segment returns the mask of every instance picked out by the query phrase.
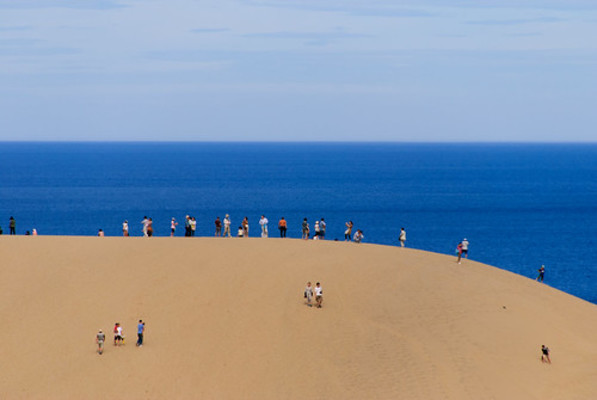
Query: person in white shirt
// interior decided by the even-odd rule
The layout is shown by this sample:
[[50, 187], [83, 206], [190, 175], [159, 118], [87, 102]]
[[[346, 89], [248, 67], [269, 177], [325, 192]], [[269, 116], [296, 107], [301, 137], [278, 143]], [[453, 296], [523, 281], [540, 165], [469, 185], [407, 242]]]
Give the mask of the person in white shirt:
[[319, 239], [320, 231], [320, 225], [319, 221], [315, 221], [314, 226], [314, 230], [315, 232], [313, 238], [314, 240], [318, 240]]
[[263, 214], [260, 219], [259, 223], [261, 227], [261, 237], [263, 238], [267, 238], [268, 236], [268, 220]]
[[195, 217], [191, 217], [190, 226], [191, 232], [191, 236], [195, 236], [196, 229], [197, 223]]
[[399, 236], [399, 240], [401, 247], [405, 247], [406, 235], [405, 229], [406, 228], [402, 227]]
[[128, 222], [129, 221], [125, 220], [122, 225], [123, 235], [124, 236], [126, 237], [129, 236], [129, 229]]
[[242, 237], [244, 236], [244, 232], [245, 232], [243, 227], [241, 226], [239, 226], [237, 234], [238, 237]]
[[458, 263], [461, 263], [461, 257], [464, 255], [465, 258], [468, 258], [468, 247], [469, 243], [465, 237], [461, 243], [460, 243], [459, 247], [460, 249], [458, 257]]
[[178, 222], [176, 222], [175, 218], [172, 218], [171, 223], [171, 236], [172, 238], [175, 234], [176, 227], [178, 224]]
[[323, 292], [319, 282], [317, 282], [314, 290], [315, 292], [315, 299], [317, 304], [317, 308], [322, 308], [323, 294]]
[[363, 233], [361, 230], [357, 230], [355, 234], [354, 233], [353, 241], [356, 243], [361, 243], [364, 237]]
[[144, 238], [148, 236], [148, 232], [149, 220], [147, 216], [145, 216], [143, 220], [141, 222], [143, 226], [142, 230]]
[[230, 228], [231, 222], [230, 218], [228, 214], [227, 213], [223, 221], [224, 229], [223, 237], [224, 236], [232, 237], [231, 236]]

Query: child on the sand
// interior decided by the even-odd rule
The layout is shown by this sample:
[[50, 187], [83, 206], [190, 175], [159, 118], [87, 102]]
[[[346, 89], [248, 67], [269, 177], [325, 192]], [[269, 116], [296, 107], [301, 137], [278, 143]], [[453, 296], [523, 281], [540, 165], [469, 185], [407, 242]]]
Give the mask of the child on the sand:
[[544, 345], [543, 344], [541, 348], [542, 354], [541, 359], [544, 363], [546, 362], [550, 364], [551, 364], [550, 356], [549, 355], [550, 351], [549, 348]]
[[100, 356], [103, 352], [104, 343], [105, 339], [105, 335], [102, 331], [101, 329], [100, 329], [96, 336], [96, 342], [98, 345], [98, 354], [100, 354]]
[[322, 299], [323, 294], [322, 289], [319, 282], [317, 282], [315, 288], [315, 299], [317, 304], [317, 308], [322, 308], [322, 304], [323, 298]]
[[304, 298], [306, 299], [308, 307], [312, 307], [312, 303], [311, 305], [313, 294], [313, 289], [311, 285], [311, 282], [308, 282], [304, 292]]
[[239, 237], [243, 237], [244, 235], [244, 230], [242, 226], [239, 226], [237, 236]]

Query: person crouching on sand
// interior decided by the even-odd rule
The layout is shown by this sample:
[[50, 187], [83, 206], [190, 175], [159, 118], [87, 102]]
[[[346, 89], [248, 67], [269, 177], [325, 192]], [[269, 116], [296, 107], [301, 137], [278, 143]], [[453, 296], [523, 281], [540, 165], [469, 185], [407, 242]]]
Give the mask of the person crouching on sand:
[[307, 282], [307, 284], [304, 293], [304, 297], [306, 300], [308, 306], [311, 307], [312, 307], [313, 289], [311, 282]]
[[541, 361], [545, 363], [546, 362], [549, 364], [551, 364], [550, 355], [550, 351], [548, 347], [544, 345], [542, 345], [541, 350], [542, 352]]
[[354, 233], [353, 241], [356, 243], [361, 243], [361, 242], [364, 238], [364, 236], [362, 230], [357, 230], [355, 234]]

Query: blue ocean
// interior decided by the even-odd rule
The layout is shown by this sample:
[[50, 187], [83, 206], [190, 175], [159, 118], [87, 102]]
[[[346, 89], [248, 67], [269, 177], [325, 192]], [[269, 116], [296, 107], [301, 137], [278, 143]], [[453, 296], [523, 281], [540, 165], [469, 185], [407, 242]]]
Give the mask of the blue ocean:
[[283, 216], [288, 222], [288, 237], [298, 238], [304, 216], [312, 223], [323, 216], [327, 223], [327, 240], [343, 240], [346, 221], [352, 220], [356, 229], [363, 229], [366, 242], [397, 246], [400, 227], [406, 227], [408, 247], [454, 255], [457, 244], [466, 237], [470, 243], [469, 258], [532, 278], [543, 263], [546, 268], [545, 283], [597, 304], [597, 255], [595, 234], [597, 223], [597, 144], [409, 144], [361, 143], [0, 143], [0, 225], [7, 235], [9, 216], [15, 216], [18, 235], [36, 228], [40, 235], [96, 235], [100, 228], [109, 236], [120, 236], [123, 219], [129, 220], [131, 236], [141, 236], [141, 221], [145, 215], [153, 218], [156, 237], [169, 235], [172, 216], [181, 222], [176, 236], [184, 236], [183, 220], [186, 213], [197, 217], [197, 236], [213, 236], [215, 217], [230, 214], [235, 229], [245, 215], [249, 218], [251, 236], [258, 236], [258, 219], [263, 214], [270, 219], [270, 236], [275, 236], [277, 220]]

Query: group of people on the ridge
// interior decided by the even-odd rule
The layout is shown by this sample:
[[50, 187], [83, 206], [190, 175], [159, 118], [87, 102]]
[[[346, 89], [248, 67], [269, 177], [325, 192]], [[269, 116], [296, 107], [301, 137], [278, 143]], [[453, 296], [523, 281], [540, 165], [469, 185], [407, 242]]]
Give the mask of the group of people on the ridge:
[[[125, 344], [125, 338], [123, 328], [119, 322], [116, 322], [113, 329], [114, 339], [114, 346], [120, 346]], [[143, 344], [145, 326], [145, 322], [140, 319], [137, 326], [137, 339], [136, 346], [140, 348]], [[100, 355], [104, 353], [105, 334], [101, 328], [96, 335], [96, 343], [98, 347], [97, 351]]]
[[[8, 222], [9, 230], [9, 235], [16, 235], [16, 220], [12, 215], [9, 219], [9, 224]], [[33, 235], [33, 236], [37, 236], [37, 229], [33, 228], [30, 232], [28, 229], [25, 233], [26, 236]], [[0, 227], [0, 234], [1, 236], [4, 232], [1, 226]]]

